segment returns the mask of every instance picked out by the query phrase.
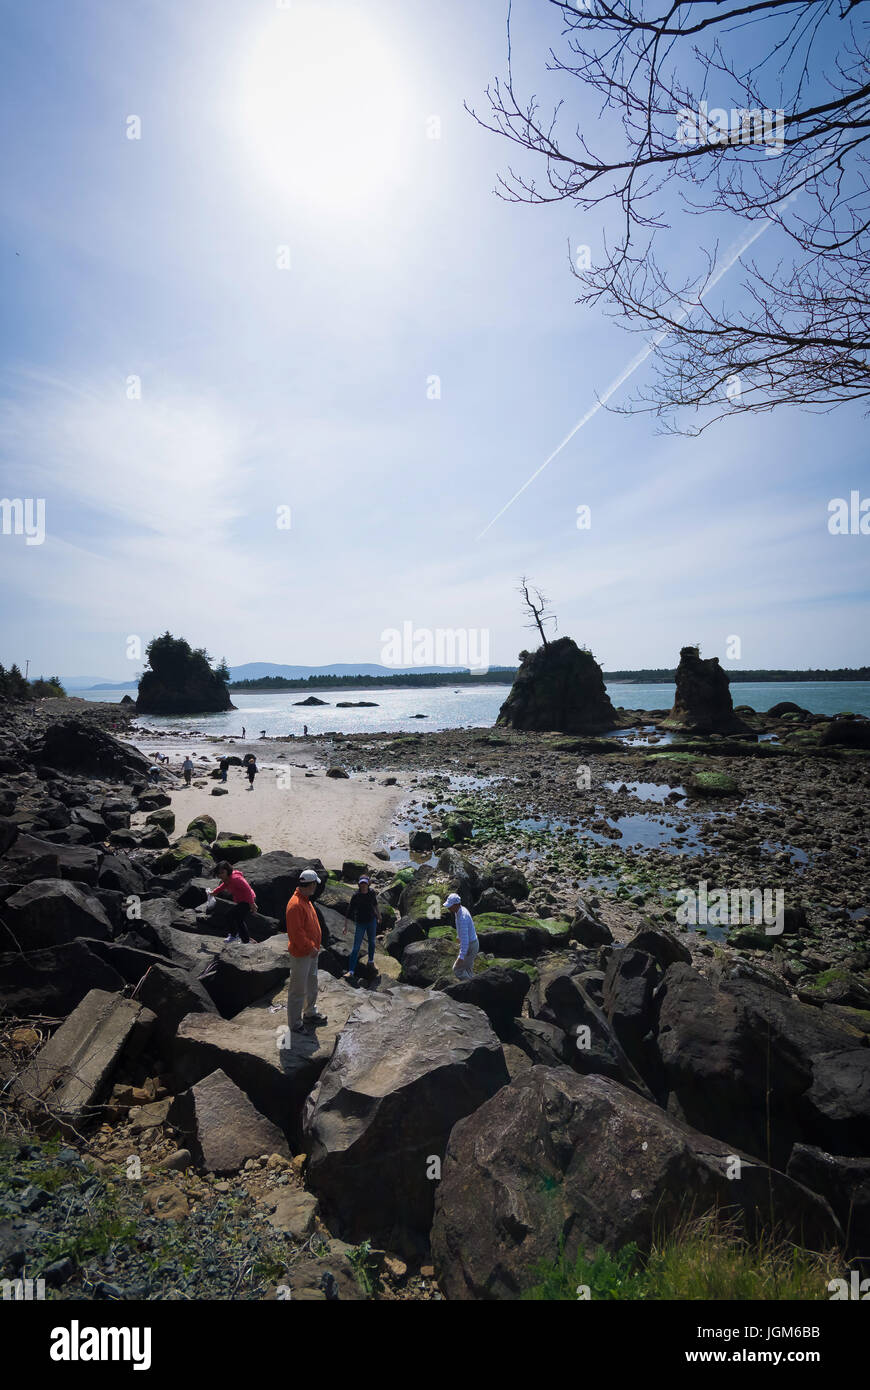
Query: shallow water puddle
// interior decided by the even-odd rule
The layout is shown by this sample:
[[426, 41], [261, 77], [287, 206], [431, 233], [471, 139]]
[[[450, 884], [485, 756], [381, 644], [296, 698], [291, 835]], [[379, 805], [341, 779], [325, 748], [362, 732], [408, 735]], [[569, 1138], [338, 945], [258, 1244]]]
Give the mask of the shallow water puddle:
[[682, 796], [686, 796], [685, 788], [681, 786], [673, 788], [666, 784], [638, 781], [609, 781], [604, 784], [609, 791], [616, 792], [623, 790], [639, 800], [647, 802], [662, 803], [666, 801], [673, 791]]
[[604, 847], [649, 849], [662, 848], [679, 855], [694, 853], [712, 848], [701, 839], [698, 829], [691, 827], [679, 831], [675, 822], [655, 819], [639, 814], [608, 818], [619, 834], [619, 839], [590, 829], [573, 827], [569, 822], [555, 818], [529, 817], [511, 823], [512, 828], [529, 833], [544, 833], [573, 836], [579, 842], [591, 841]]

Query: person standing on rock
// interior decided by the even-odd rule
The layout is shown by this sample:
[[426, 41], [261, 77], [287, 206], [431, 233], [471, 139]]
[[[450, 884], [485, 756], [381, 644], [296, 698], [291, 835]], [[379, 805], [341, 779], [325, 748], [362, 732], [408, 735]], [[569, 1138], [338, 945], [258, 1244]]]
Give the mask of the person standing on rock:
[[453, 915], [459, 939], [459, 954], [453, 966], [453, 972], [458, 980], [464, 981], [473, 979], [474, 963], [479, 951], [479, 942], [471, 914], [462, 904], [460, 896], [452, 892], [445, 900], [445, 907]]
[[345, 914], [344, 927], [345, 932], [349, 918], [355, 922], [355, 936], [346, 978], [352, 979], [355, 973], [360, 950], [364, 937], [368, 937], [368, 947], [369, 967], [374, 968], [376, 931], [380, 924], [380, 918], [376, 893], [370, 889], [370, 879], [363, 875], [358, 881], [358, 891], [352, 895]]
[[250, 884], [238, 870], [234, 870], [229, 862], [223, 861], [216, 866], [221, 882], [212, 892], [213, 897], [225, 891], [233, 900], [233, 906], [229, 915], [231, 929], [226, 938], [226, 943], [236, 942], [241, 938], [242, 943], [249, 944], [250, 938], [247, 927], [247, 921], [250, 913], [257, 911], [255, 894]]
[[291, 956], [291, 971], [289, 980], [287, 1009], [288, 1025], [292, 1033], [304, 1033], [306, 1024], [317, 1025], [326, 1023], [327, 1019], [316, 1010], [318, 987], [318, 959], [322, 941], [320, 924], [315, 908], [310, 900], [321, 880], [313, 869], [306, 869], [300, 874], [297, 887], [286, 908], [286, 924], [288, 936], [288, 949]]
[[194, 770], [194, 764], [188, 753], [185, 758], [182, 764], [182, 770], [186, 786], [190, 788], [192, 775]]

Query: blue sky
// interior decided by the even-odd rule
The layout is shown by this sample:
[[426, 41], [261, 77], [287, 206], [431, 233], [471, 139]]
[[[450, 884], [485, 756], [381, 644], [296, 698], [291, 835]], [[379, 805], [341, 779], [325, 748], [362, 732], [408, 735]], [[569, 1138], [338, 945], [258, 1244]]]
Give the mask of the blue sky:
[[[867, 662], [869, 537], [828, 534], [828, 499], [869, 491], [866, 418], [857, 403], [825, 415], [789, 410], [724, 422], [697, 438], [657, 436], [653, 418], [599, 412], [493, 527], [480, 534], [643, 345], [597, 311], [577, 308], [568, 249], [582, 242], [599, 254], [612, 215], [508, 205], [491, 192], [513, 153], [469, 118], [463, 101], [485, 110], [484, 86], [505, 68], [505, 4], [400, 5], [397, 0], [185, 0], [185, 4], [36, 1], [4, 12], [5, 77], [0, 104], [5, 215], [0, 230], [0, 462], [3, 497], [45, 497], [45, 543], [0, 534], [0, 661], [121, 680], [142, 664], [126, 659], [127, 637], [172, 630], [232, 662], [379, 661], [386, 628], [488, 629], [492, 663], [510, 663], [530, 641], [515, 588], [523, 572], [551, 598], [562, 632], [589, 646], [606, 667], [671, 665], [687, 641], [724, 658], [728, 636], [740, 636], [743, 666], [840, 666]], [[559, 44], [560, 16], [545, 0], [514, 3], [514, 70], [522, 90], [566, 93], [572, 121], [595, 120], [593, 103], [544, 72], [548, 44]], [[664, 252], [674, 265], [696, 264], [718, 237], [724, 249], [744, 234], [740, 224], [715, 217], [677, 220]], [[577, 530], [579, 504], [592, 507], [591, 529]], [[720, 286], [739, 301], [739, 267]], [[291, 508], [291, 528], [276, 527], [279, 506]], [[141, 139], [127, 139], [131, 115], [141, 120]], [[440, 377], [440, 399], [426, 398], [430, 377]], [[128, 399], [129, 378], [139, 377], [141, 399]]]

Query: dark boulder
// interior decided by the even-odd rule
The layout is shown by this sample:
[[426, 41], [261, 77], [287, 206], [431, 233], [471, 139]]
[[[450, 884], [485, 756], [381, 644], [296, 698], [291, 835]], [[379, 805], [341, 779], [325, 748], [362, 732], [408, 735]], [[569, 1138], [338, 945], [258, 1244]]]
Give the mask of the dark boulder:
[[515, 1018], [506, 1040], [509, 1044], [522, 1050], [534, 1065], [557, 1066], [567, 1064], [571, 1058], [572, 1042], [563, 1030], [540, 1019]]
[[226, 945], [214, 962], [214, 966], [205, 981], [205, 988], [223, 1018], [231, 1018], [259, 1000], [275, 994], [287, 980], [291, 966], [291, 957], [288, 950], [286, 937], [279, 936], [261, 944], [244, 945], [240, 943]]
[[614, 939], [609, 928], [597, 918], [592, 910], [582, 898], [577, 901], [574, 918], [571, 923], [571, 938], [586, 947], [592, 947], [611, 944]]
[[505, 863], [497, 863], [490, 868], [486, 880], [495, 890], [514, 900], [524, 900], [528, 898], [530, 893], [530, 888], [525, 875], [517, 866]]
[[94, 724], [74, 719], [65, 719], [49, 726], [33, 751], [34, 760], [49, 764], [54, 768], [99, 777], [118, 782], [143, 781], [147, 776], [149, 762], [141, 753], [116, 739]]
[[98, 852], [90, 847], [61, 846], [44, 839], [25, 834], [20, 834], [5, 855], [0, 866], [4, 877], [11, 881], [27, 883], [36, 879], [61, 878], [94, 886], [98, 878], [100, 858]]
[[110, 938], [113, 934], [111, 923], [101, 902], [72, 883], [61, 879], [48, 879], [31, 882], [7, 899], [3, 913], [4, 924], [0, 924], [0, 939], [7, 949], [20, 949], [26, 952], [54, 946], [82, 937]]
[[0, 956], [0, 1012], [11, 1017], [25, 1017], [39, 1015], [64, 1018], [75, 1009], [92, 988], [115, 993], [123, 989], [125, 981], [121, 974], [92, 950], [84, 940], [75, 939], [54, 946], [21, 954], [13, 952]]
[[827, 726], [821, 735], [820, 746], [839, 746], [860, 749], [870, 749], [870, 720], [856, 718], [851, 720], [834, 718]]
[[200, 981], [183, 970], [164, 963], [156, 963], [148, 969], [135, 991], [137, 1000], [153, 1011], [156, 1017], [155, 1036], [158, 1041], [165, 1042], [173, 1037], [181, 1020], [191, 1013], [216, 1013], [215, 1005]]
[[16, 822], [12, 820], [0, 817], [0, 855], [5, 855], [17, 838], [19, 833], [19, 828]]
[[852, 1157], [832, 1154], [808, 1145], [796, 1144], [793, 1149], [786, 1170], [788, 1176], [827, 1200], [845, 1232], [847, 1253], [865, 1254], [870, 1247], [870, 1157]]
[[626, 1053], [638, 1063], [642, 1041], [653, 1025], [653, 992], [662, 974], [661, 968], [652, 956], [643, 951], [626, 947], [612, 954], [605, 974], [603, 993], [604, 1010], [609, 1022]]
[[402, 953], [400, 981], [423, 989], [433, 986], [438, 982], [451, 983], [455, 982], [452, 970], [458, 951], [455, 935], [448, 937], [432, 937], [407, 945]]
[[682, 962], [691, 966], [692, 958], [690, 951], [678, 941], [676, 937], [665, 929], [650, 927], [645, 927], [640, 930], [628, 944], [628, 948], [646, 953], [655, 959], [663, 971], [676, 962]]
[[[562, 1253], [571, 1264], [580, 1255], [592, 1259], [600, 1247], [614, 1253], [633, 1241], [643, 1250], [692, 1214], [701, 1215], [717, 1207], [734, 1216], [750, 1237], [773, 1223], [812, 1249], [827, 1249], [841, 1238], [840, 1228], [827, 1203], [783, 1174], [686, 1125], [604, 1076], [579, 1076], [567, 1068], [534, 1067], [515, 1079], [452, 1129], [437, 1191], [431, 1245], [439, 1286], [449, 1299], [516, 1299], [539, 1280], [539, 1263], [554, 1264]], [[735, 1158], [740, 1162], [740, 1181], [730, 1180]]]
[[801, 1097], [800, 1110], [807, 1134], [816, 1138], [816, 1142], [833, 1152], [857, 1157], [870, 1155], [870, 1048], [857, 1045], [853, 1051], [824, 1053], [814, 1059], [811, 1085]]
[[455, 1002], [444, 994], [395, 987], [388, 992], [368, 995], [349, 1017], [330, 1062], [305, 1106], [304, 1123], [309, 1185], [351, 1241], [371, 1238], [401, 1252], [426, 1246], [437, 1183], [433, 1178], [433, 1160], [440, 1165], [452, 1127], [508, 1082], [508, 1074], [500, 1045], [481, 1009]]
[[216, 1070], [174, 1099], [168, 1115], [169, 1122], [181, 1134], [200, 1167], [215, 1173], [236, 1173], [248, 1159], [259, 1157], [262, 1153], [288, 1155], [285, 1136], [269, 1119], [256, 1109], [246, 1094], [222, 1070]]
[[[857, 1079], [850, 1062], [862, 1038], [814, 1006], [799, 1003], [752, 979], [725, 979], [717, 989], [686, 964], [678, 963], [669, 968], [657, 993], [658, 1017], [656, 1048], [662, 1064], [668, 1111], [700, 1129], [783, 1167], [795, 1142], [808, 1142], [842, 1153], [835, 1140], [855, 1117], [845, 1087]], [[812, 1085], [818, 1067], [819, 1085], [811, 1100], [801, 1101]]]
[[396, 924], [386, 935], [384, 944], [386, 952], [395, 959], [400, 961], [407, 946], [413, 943], [425, 940], [426, 932], [416, 918], [400, 917]]
[[270, 851], [245, 864], [244, 874], [256, 894], [258, 909], [267, 915], [283, 922], [288, 901], [295, 891], [302, 871], [311, 868], [317, 873], [321, 881], [312, 897], [315, 902], [320, 896], [327, 881], [327, 870], [320, 860], [296, 856], [283, 851]]
[[514, 901], [506, 894], [494, 888], [486, 888], [474, 904], [474, 910], [476, 914], [498, 913], [504, 915], [516, 914], [516, 907]]
[[514, 1020], [521, 1014], [524, 1000], [530, 986], [530, 978], [524, 970], [499, 967], [494, 967], [484, 971], [471, 980], [458, 982], [444, 987], [444, 993], [461, 1003], [474, 1005], [483, 1010], [498, 1037], [503, 1041], [507, 1041]]

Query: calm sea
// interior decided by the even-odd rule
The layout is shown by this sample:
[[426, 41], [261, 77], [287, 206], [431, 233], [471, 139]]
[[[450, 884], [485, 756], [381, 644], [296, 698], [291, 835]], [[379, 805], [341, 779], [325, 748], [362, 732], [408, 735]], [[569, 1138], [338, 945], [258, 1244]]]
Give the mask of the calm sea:
[[[312, 735], [332, 732], [361, 733], [492, 726], [507, 692], [507, 686], [481, 686], [477, 687], [436, 687], [425, 689], [385, 689], [342, 691], [305, 690], [276, 693], [231, 692], [236, 711], [187, 717], [142, 716], [141, 723], [155, 729], [196, 731], [215, 736], [240, 735], [244, 725], [248, 738], [257, 738], [263, 730], [267, 735], [302, 734], [304, 724]], [[870, 716], [870, 682], [799, 682], [795, 683], [733, 684], [731, 688], [734, 705], [746, 704], [761, 712], [787, 699], [815, 713], [831, 715], [845, 710]], [[608, 684], [607, 690], [614, 705], [635, 709], [667, 709], [673, 704], [674, 684]], [[118, 702], [126, 692], [135, 698], [136, 687], [125, 690], [75, 692], [87, 699]], [[376, 708], [336, 709], [337, 700], [376, 700]], [[301, 707], [294, 703], [312, 694], [329, 702], [325, 706]]]

